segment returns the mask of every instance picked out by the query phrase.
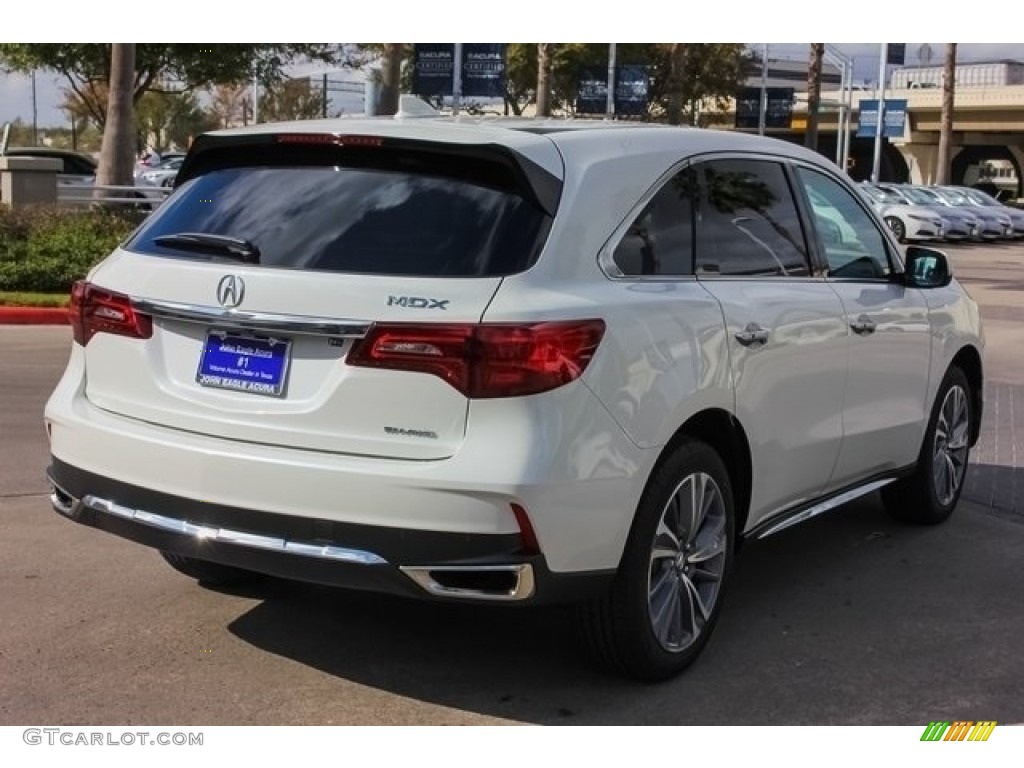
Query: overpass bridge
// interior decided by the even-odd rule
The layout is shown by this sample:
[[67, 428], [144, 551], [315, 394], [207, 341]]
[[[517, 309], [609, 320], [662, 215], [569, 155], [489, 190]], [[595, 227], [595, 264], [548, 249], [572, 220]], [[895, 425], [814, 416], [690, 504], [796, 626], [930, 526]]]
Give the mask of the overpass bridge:
[[[993, 161], [1006, 161], [1014, 168], [1017, 181], [1016, 197], [1024, 197], [1021, 181], [1024, 164], [1024, 85], [959, 87], [955, 93], [951, 176], [953, 183], [975, 183], [980, 165]], [[907, 118], [902, 138], [884, 139], [880, 174], [883, 180], [928, 184], [936, 180], [942, 96], [942, 88], [887, 89], [885, 99], [905, 99], [907, 103]], [[849, 175], [857, 179], [868, 178], [871, 172], [874, 138], [856, 138], [851, 134]], [[838, 132], [838, 111], [834, 108], [819, 115], [819, 152], [834, 158]], [[806, 123], [806, 93], [797, 93], [791, 129], [768, 129], [767, 134], [798, 142], [803, 142]], [[854, 90], [851, 129], [854, 134], [858, 123], [859, 101], [878, 98], [876, 92]], [[721, 128], [734, 119], [731, 114], [718, 124]], [[834, 98], [837, 92], [827, 91], [822, 94], [824, 99]]]

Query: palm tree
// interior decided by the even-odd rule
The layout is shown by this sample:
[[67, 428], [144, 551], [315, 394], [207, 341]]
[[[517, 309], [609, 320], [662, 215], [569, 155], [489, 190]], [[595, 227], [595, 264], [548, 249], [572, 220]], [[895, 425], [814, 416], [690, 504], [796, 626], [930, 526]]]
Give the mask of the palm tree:
[[937, 169], [935, 183], [940, 184], [950, 184], [950, 175], [955, 87], [956, 53], [957, 44], [947, 44], [945, 64], [943, 76], [943, 88]]
[[135, 151], [133, 94], [135, 71], [135, 44], [111, 44], [111, 60], [106, 122], [104, 127], [100, 158], [97, 174], [97, 185], [131, 185]]
[[384, 44], [380, 103], [378, 114], [383, 115], [393, 115], [397, 113], [399, 106], [399, 97], [401, 89], [401, 67], [405, 52], [405, 44]]
[[548, 117], [551, 113], [551, 72], [552, 68], [551, 53], [552, 43], [537, 43], [537, 68], [536, 116], [541, 117]]
[[805, 140], [805, 144], [808, 148], [817, 151], [818, 135], [819, 110], [821, 98], [821, 77], [825, 44], [815, 43], [810, 45], [810, 56], [808, 74], [808, 105], [807, 124]]

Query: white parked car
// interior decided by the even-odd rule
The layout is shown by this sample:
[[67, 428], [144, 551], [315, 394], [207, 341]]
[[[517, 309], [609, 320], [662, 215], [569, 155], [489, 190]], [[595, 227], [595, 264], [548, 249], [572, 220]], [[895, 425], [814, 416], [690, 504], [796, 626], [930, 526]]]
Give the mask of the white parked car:
[[894, 193], [865, 182], [858, 186], [889, 227], [899, 242], [926, 240], [938, 240], [945, 238], [945, 227], [942, 217], [933, 210], [920, 206], [905, 203], [899, 196]]
[[202, 136], [184, 163], [174, 195], [72, 292], [73, 342], [68, 368], [46, 407], [54, 508], [74, 520], [159, 549], [171, 566], [202, 581], [227, 581], [258, 573], [431, 599], [513, 604], [572, 601], [597, 659], [633, 677], [658, 680], [681, 672], [703, 649], [720, 614], [738, 542], [763, 537], [878, 489], [894, 517], [919, 523], [940, 523], [956, 507], [982, 411], [982, 338], [977, 307], [953, 278], [943, 253], [910, 245], [904, 261], [890, 232], [846, 177], [822, 156], [789, 143], [729, 132], [577, 121], [472, 121], [380, 119], [268, 124]]

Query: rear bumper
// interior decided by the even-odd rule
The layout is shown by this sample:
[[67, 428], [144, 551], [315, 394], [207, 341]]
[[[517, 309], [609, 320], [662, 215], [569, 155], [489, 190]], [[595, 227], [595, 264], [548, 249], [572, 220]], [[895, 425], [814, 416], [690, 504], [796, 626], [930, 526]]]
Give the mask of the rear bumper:
[[542, 555], [524, 554], [519, 534], [466, 534], [396, 529], [282, 515], [268, 512], [203, 503], [131, 485], [79, 469], [54, 458], [48, 474], [52, 486], [51, 501], [56, 512], [74, 521], [164, 551], [288, 579], [428, 599], [522, 603], [566, 602], [596, 596], [608, 589], [613, 572], [551, 573]]

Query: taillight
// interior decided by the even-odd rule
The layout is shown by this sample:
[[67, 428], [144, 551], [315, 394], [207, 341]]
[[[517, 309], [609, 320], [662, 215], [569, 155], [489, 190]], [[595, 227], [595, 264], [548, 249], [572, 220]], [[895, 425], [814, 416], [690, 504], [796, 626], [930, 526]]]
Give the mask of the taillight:
[[148, 315], [140, 314], [132, 307], [130, 298], [121, 294], [103, 289], [85, 281], [78, 281], [73, 285], [69, 309], [69, 317], [75, 342], [85, 346], [96, 333], [105, 333], [143, 339], [152, 337], [152, 319]]
[[377, 324], [349, 353], [347, 361], [350, 365], [427, 373], [440, 377], [469, 398], [493, 398], [529, 395], [547, 391], [571, 382], [581, 376], [599, 345], [605, 326], [600, 318], [575, 321], [559, 321], [524, 324]]

